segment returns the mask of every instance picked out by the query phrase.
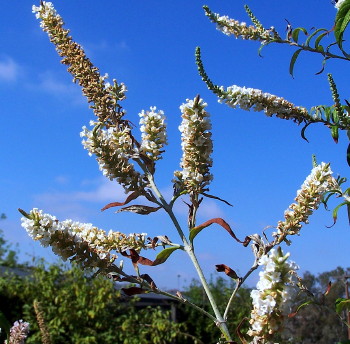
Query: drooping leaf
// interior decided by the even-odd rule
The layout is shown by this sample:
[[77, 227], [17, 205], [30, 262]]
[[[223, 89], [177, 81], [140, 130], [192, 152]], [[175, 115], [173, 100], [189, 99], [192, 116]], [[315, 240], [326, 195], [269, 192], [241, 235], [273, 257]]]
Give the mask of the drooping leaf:
[[316, 302], [313, 300], [309, 300], [303, 303], [304, 304], [299, 305], [295, 312], [288, 314], [288, 317], [291, 318], [295, 316], [300, 310], [302, 308], [310, 304], [314, 304]]
[[339, 314], [345, 309], [350, 310], [350, 299], [340, 298], [338, 298], [335, 302], [336, 313], [337, 312]]
[[292, 32], [292, 38], [295, 43], [298, 43], [298, 40], [300, 31], [304, 33], [307, 37], [308, 34], [306, 29], [301, 27], [297, 27], [299, 28], [295, 28]]
[[302, 50], [301, 48], [297, 50], [296, 50], [293, 54], [291, 59], [289, 68], [289, 72], [294, 79], [294, 66], [297, 59], [299, 55]]
[[191, 242], [192, 243], [194, 239], [198, 234], [200, 232], [205, 228], [215, 223], [219, 225], [225, 229], [237, 242], [244, 244], [244, 242], [240, 241], [236, 236], [227, 222], [221, 218], [213, 218], [198, 226], [194, 227], [190, 230], [190, 233], [189, 238]]
[[141, 278], [145, 281], [151, 286], [153, 290], [157, 289], [157, 287], [155, 283], [151, 277], [147, 274], [144, 274], [140, 275], [140, 277]]
[[323, 38], [329, 34], [329, 31], [325, 31], [327, 32], [324, 32], [318, 36], [315, 40], [315, 44], [314, 45], [315, 49], [318, 49], [320, 42]]
[[332, 125], [331, 128], [331, 134], [333, 139], [335, 143], [338, 143], [339, 135], [339, 130], [337, 125]]
[[308, 46], [310, 46], [310, 42], [314, 36], [315, 37], [319, 32], [326, 32], [324, 31], [328, 32], [328, 30], [323, 28], [322, 28], [315, 30], [312, 34], [311, 33], [305, 42], [305, 45]]
[[258, 50], [258, 54], [261, 58], [262, 57], [261, 52], [264, 47], [274, 42], [278, 42], [280, 40], [276, 39], [271, 39], [273, 40], [270, 40], [267, 42], [262, 43], [259, 48]]
[[236, 280], [240, 278], [239, 277], [235, 271], [226, 265], [224, 264], [217, 264], [219, 265], [215, 265], [217, 273], [218, 272], [225, 272], [225, 274], [231, 278]]
[[331, 226], [326, 226], [329, 228], [331, 227], [336, 223], [337, 219], [338, 212], [341, 207], [345, 205], [349, 206], [350, 202], [346, 201], [344, 201], [334, 208], [333, 213], [332, 212], [334, 222], [333, 223]]
[[142, 205], [130, 205], [132, 206], [125, 207], [117, 211], [116, 213], [122, 212], [126, 211], [131, 212], [142, 215], [147, 215], [153, 212], [155, 212], [162, 208], [160, 207], [153, 207]]
[[241, 331], [241, 328], [243, 324], [246, 321], [250, 321], [246, 317], [242, 319], [236, 329], [236, 333], [240, 340], [242, 344], [248, 344], [248, 342], [244, 337], [244, 336]]
[[161, 264], [165, 262], [174, 251], [180, 248], [180, 246], [172, 246], [174, 247], [170, 247], [166, 248], [163, 250], [157, 255], [155, 260], [153, 261], [152, 266], [160, 265]]
[[350, 145], [349, 143], [347, 150], [347, 161], [349, 167], [350, 165]]
[[325, 57], [322, 61], [322, 67], [320, 71], [316, 73], [315, 74], [315, 75], [319, 75], [319, 74], [323, 73], [323, 72], [325, 68], [326, 62], [329, 58], [330, 57]]
[[127, 204], [133, 200], [139, 197], [140, 195], [141, 194], [137, 191], [134, 191], [128, 196], [124, 202], [113, 202], [108, 204], [101, 209], [101, 211], [103, 211], [112, 207], [121, 206]]
[[205, 193], [202, 193], [203, 196], [214, 199], [221, 201], [230, 206], [234, 206], [231, 204], [227, 201], [216, 196]]
[[133, 249], [131, 249], [129, 250], [130, 254], [127, 254], [127, 252], [121, 252], [121, 256], [122, 254], [123, 256], [131, 259], [134, 266], [135, 268], [139, 264], [148, 266], [152, 266], [153, 262], [153, 261], [147, 258], [141, 256]]
[[311, 123], [310, 121], [309, 123], [308, 123], [302, 128], [301, 133], [301, 137], [306, 141], [309, 143], [309, 142], [305, 135], [305, 132], [307, 128]]

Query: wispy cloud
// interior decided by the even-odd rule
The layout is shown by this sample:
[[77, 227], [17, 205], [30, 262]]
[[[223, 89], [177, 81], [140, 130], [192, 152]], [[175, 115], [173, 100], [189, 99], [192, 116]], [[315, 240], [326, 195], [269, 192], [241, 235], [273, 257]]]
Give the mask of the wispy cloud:
[[89, 42], [83, 45], [86, 52], [89, 56], [95, 52], [101, 52], [115, 50], [119, 52], [125, 51], [129, 51], [130, 47], [129, 46], [125, 40], [123, 40], [116, 42], [109, 42], [106, 40], [101, 40], [98, 42]]
[[54, 73], [50, 71], [43, 72], [39, 76], [39, 82], [37, 86], [40, 90], [49, 93], [54, 96], [63, 97], [70, 99], [74, 103], [79, 104], [85, 102], [80, 89], [77, 85], [75, 85], [71, 82], [64, 82], [60, 80], [56, 77]]
[[[123, 189], [118, 185], [105, 179], [99, 179], [98, 182], [91, 181], [80, 187], [86, 190], [59, 191], [55, 190], [36, 195], [34, 198], [34, 204], [45, 211], [50, 212], [60, 218], [69, 218], [81, 221], [87, 221], [86, 214], [90, 212], [89, 210], [91, 205], [99, 211], [98, 209], [110, 202], [115, 201], [122, 201], [126, 197]], [[61, 178], [57, 177], [56, 182], [61, 184]], [[64, 182], [68, 182], [66, 178]], [[95, 207], [97, 203], [99, 207]]]
[[15, 82], [17, 79], [19, 75], [19, 71], [20, 67], [19, 66], [12, 58], [8, 57], [5, 57], [0, 59], [0, 81], [7, 82]]

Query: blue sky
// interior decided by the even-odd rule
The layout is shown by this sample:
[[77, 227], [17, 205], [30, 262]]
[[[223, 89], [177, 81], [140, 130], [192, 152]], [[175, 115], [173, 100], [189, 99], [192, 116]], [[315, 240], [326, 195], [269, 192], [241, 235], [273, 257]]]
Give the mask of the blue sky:
[[[181, 121], [179, 107], [185, 100], [199, 94], [205, 99], [212, 117], [214, 145], [214, 158], [212, 193], [231, 202], [234, 207], [206, 200], [200, 212], [199, 222], [214, 217], [224, 217], [239, 237], [260, 232], [267, 226], [274, 226], [294, 199], [297, 190], [311, 170], [311, 155], [316, 154], [319, 161], [331, 162], [334, 173], [346, 176], [348, 171], [345, 159], [347, 138], [342, 134], [338, 145], [334, 144], [328, 130], [320, 125], [311, 126], [307, 133], [310, 144], [300, 138], [300, 128], [292, 122], [268, 118], [264, 114], [230, 109], [218, 103], [198, 76], [194, 59], [195, 46], [200, 46], [208, 74], [217, 84], [253, 87], [284, 97], [295, 104], [307, 107], [332, 103], [326, 74], [314, 75], [321, 67], [321, 57], [302, 53], [296, 65], [294, 80], [288, 73], [289, 61], [294, 49], [284, 46], [271, 46], [264, 49], [262, 58], [257, 56], [258, 43], [226, 37], [204, 16], [202, 5], [207, 4], [214, 11], [242, 21], [249, 21], [242, 7], [246, 2], [266, 27], [275, 26], [281, 34], [285, 34], [286, 18], [295, 26], [332, 28], [336, 11], [329, 0], [310, 0], [306, 2], [286, 1], [154, 1], [93, 1], [73, 0], [68, 2], [58, 1], [53, 4], [65, 21], [75, 40], [81, 44], [92, 61], [101, 71], [126, 84], [129, 91], [123, 105], [131, 122], [138, 123], [138, 112], [151, 106], [162, 109], [167, 117], [169, 144], [163, 161], [159, 163], [156, 176], [159, 187], [170, 197], [173, 172], [178, 168], [181, 155], [179, 125]], [[19, 243], [22, 260], [34, 256], [43, 256], [52, 261], [55, 256], [28, 237], [20, 225], [19, 207], [27, 210], [37, 207], [62, 219], [70, 218], [93, 223], [100, 228], [131, 232], [146, 232], [151, 236], [166, 234], [174, 241], [179, 241], [166, 215], [159, 213], [145, 217], [132, 214], [114, 214], [113, 210], [101, 213], [99, 209], [109, 202], [122, 200], [125, 196], [119, 187], [103, 178], [94, 160], [83, 149], [79, 132], [93, 117], [78, 86], [74, 85], [56, 53], [31, 11], [32, 2], [25, 0], [20, 4], [10, 1], [4, 3], [0, 24], [1, 38], [0, 63], [1, 135], [0, 192], [2, 199], [0, 211], [9, 216], [0, 225], [10, 243]], [[301, 268], [315, 273], [349, 265], [348, 248], [349, 229], [344, 209], [335, 227], [325, 228], [332, 223], [331, 214], [320, 208], [303, 229], [300, 237], [292, 238], [293, 244], [288, 249]], [[253, 259], [250, 248], [241, 248], [223, 231], [214, 226], [198, 236], [196, 243], [197, 252], [208, 275], [214, 271], [214, 265], [224, 263], [243, 274], [249, 268]], [[186, 255], [180, 253], [172, 256], [166, 264], [144, 271], [151, 274], [160, 286], [172, 287], [187, 284], [195, 274]], [[348, 98], [348, 73], [344, 72], [345, 62], [329, 61], [325, 72], [332, 72], [342, 98]], [[177, 210], [182, 223], [186, 223], [185, 210], [180, 201]], [[256, 281], [255, 275], [249, 283]]]

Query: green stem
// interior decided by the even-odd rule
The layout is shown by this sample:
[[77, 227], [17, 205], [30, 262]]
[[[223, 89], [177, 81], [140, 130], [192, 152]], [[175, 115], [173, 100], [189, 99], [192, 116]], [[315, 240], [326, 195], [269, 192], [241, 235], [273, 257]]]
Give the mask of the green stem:
[[224, 313], [224, 318], [226, 322], [227, 320], [228, 313], [234, 298], [236, 295], [239, 289], [250, 274], [257, 269], [258, 265], [258, 261], [256, 260], [253, 265], [243, 278], [241, 278], [237, 281], [236, 286], [228, 302]]
[[205, 277], [194, 252], [193, 247], [188, 241], [169, 204], [165, 200], [163, 196], [157, 187], [154, 182], [153, 175], [146, 171], [145, 170], [150, 186], [161, 202], [164, 209], [170, 217], [184, 245], [185, 249], [191, 260], [196, 270], [210, 303], [215, 315], [216, 319], [216, 324], [224, 336], [227, 341], [232, 341], [230, 334], [227, 327], [226, 323], [221, 314], [215, 301]]

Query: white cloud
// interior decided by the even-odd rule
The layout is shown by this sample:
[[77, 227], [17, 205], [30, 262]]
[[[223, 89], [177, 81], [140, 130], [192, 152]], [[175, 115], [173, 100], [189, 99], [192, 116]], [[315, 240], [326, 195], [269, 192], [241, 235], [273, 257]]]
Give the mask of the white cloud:
[[73, 82], [63, 82], [59, 80], [52, 72], [48, 71], [39, 75], [40, 80], [39, 85], [40, 89], [57, 96], [67, 96], [75, 99], [81, 101], [82, 97], [81, 92], [78, 86], [73, 84]]
[[106, 51], [106, 50], [110, 51], [114, 49], [120, 52], [123, 51], [128, 51], [131, 49], [130, 48], [124, 39], [118, 42], [115, 42], [111, 43], [106, 40], [102, 40], [98, 42], [90, 42], [84, 45], [84, 49], [87, 54], [87, 55], [91, 56], [92, 55], [92, 51]]
[[91, 188], [87, 191], [76, 190], [67, 192], [55, 190], [51, 192], [47, 192], [34, 196], [34, 203], [37, 207], [62, 219], [69, 218], [80, 221], [87, 221], [86, 217], [91, 211], [87, 203], [94, 204], [94, 208], [97, 213], [106, 204], [110, 202], [119, 201], [124, 201], [126, 197], [123, 189], [117, 184], [101, 178], [98, 182], [85, 183], [85, 187], [87, 184]]
[[47, 71], [38, 75], [38, 79], [33, 82], [27, 82], [26, 87], [33, 91], [38, 92], [44, 92], [56, 97], [77, 105], [86, 104], [86, 101], [82, 94], [81, 90], [79, 86], [74, 84], [72, 81], [60, 80], [61, 76], [57, 75], [51, 71]]
[[0, 61], [0, 81], [11, 82], [12, 82], [16, 81], [19, 75], [19, 66], [12, 58], [8, 57], [5, 58], [1, 60]]

